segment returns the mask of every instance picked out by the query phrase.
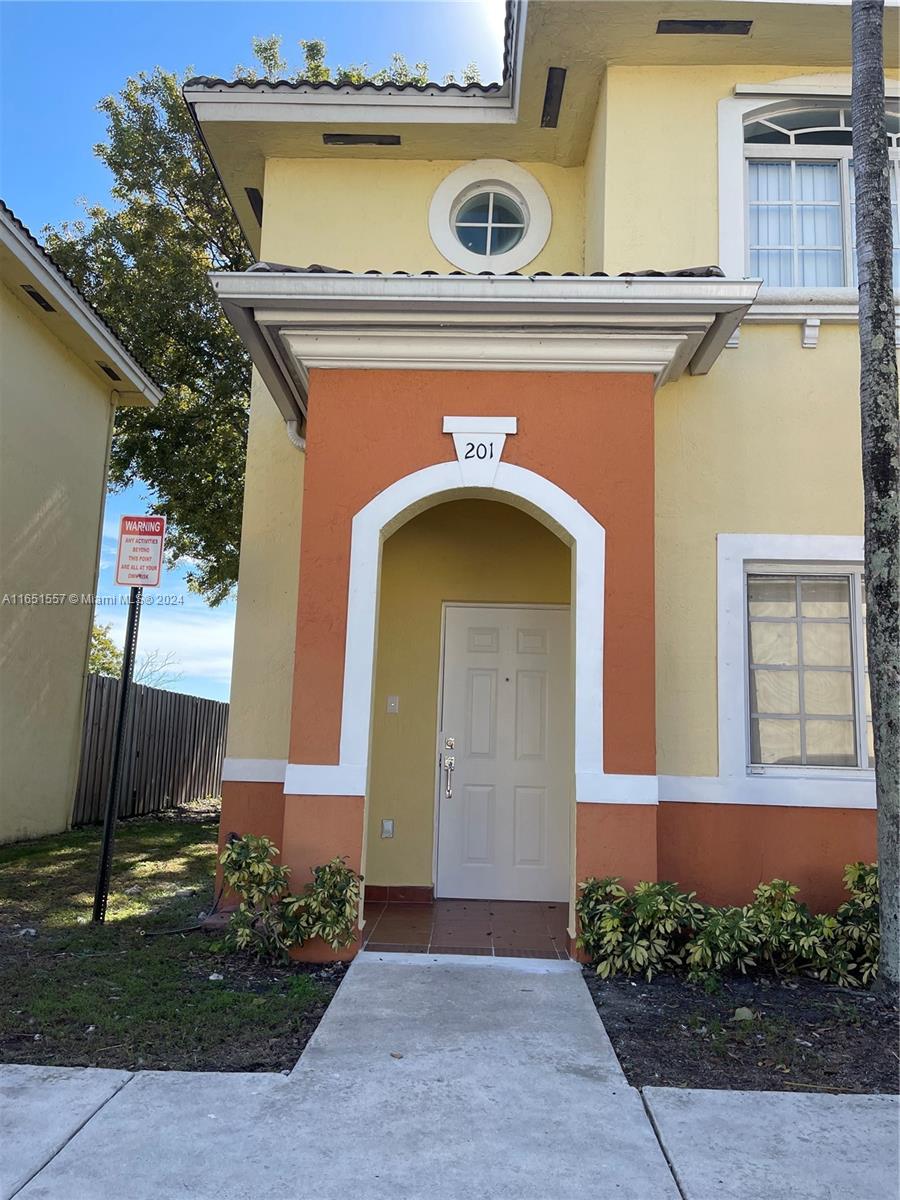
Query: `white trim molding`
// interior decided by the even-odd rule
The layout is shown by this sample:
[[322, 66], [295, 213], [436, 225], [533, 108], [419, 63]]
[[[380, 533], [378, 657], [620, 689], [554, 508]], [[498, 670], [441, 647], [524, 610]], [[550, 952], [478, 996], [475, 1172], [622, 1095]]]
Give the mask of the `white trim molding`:
[[[456, 168], [442, 180], [434, 192], [429, 209], [429, 233], [436, 248], [453, 265], [473, 273], [487, 270], [501, 272], [516, 271], [532, 262], [546, 245], [552, 227], [552, 212], [549, 200], [539, 181], [529, 172], [517, 164], [501, 159], [479, 159]], [[459, 240], [455, 226], [458, 211], [462, 203], [479, 193], [496, 191], [512, 199], [522, 212], [524, 221], [523, 235], [518, 243], [505, 252], [494, 254], [478, 254], [466, 248]]]
[[748, 767], [746, 722], [747, 686], [746, 661], [747, 649], [745, 579], [745, 564], [751, 562], [820, 563], [853, 564], [863, 561], [863, 538], [859, 536], [772, 534], [719, 534], [717, 540], [717, 663], [719, 776], [694, 778], [666, 776], [660, 780], [660, 800], [670, 800], [830, 808], [875, 808], [874, 772], [864, 768], [836, 768], [784, 767], [756, 773]]
[[574, 767], [576, 800], [594, 803], [655, 803], [655, 777], [605, 775], [603, 769], [603, 661], [605, 530], [589, 512], [560, 487], [529, 469], [500, 462], [492, 486], [466, 487], [458, 461], [439, 463], [405, 476], [377, 495], [353, 517], [343, 684], [339, 765], [290, 764], [285, 777], [285, 794], [365, 795], [368, 767], [382, 542], [419, 512], [457, 496], [476, 496], [512, 504], [534, 516], [572, 548], [574, 672]]
[[223, 762], [221, 778], [223, 782], [256, 782], [284, 784], [287, 760], [262, 759], [254, 759], [226, 757]]
[[442, 428], [445, 434], [489, 433], [515, 434], [517, 430], [517, 417], [444, 416]]
[[310, 368], [339, 369], [638, 372], [652, 375], [657, 388], [684, 373], [707, 374], [757, 295], [759, 282], [708, 277], [657, 277], [395, 276], [295, 271], [253, 270], [242, 273], [212, 273], [210, 277], [224, 310], [244, 342], [267, 387], [287, 421], [305, 415]]
[[[747, 211], [744, 128], [746, 118], [753, 112], [765, 113], [792, 99], [847, 99], [850, 95], [850, 75], [798, 77], [761, 85], [741, 84], [734, 86], [733, 94], [720, 100], [718, 106], [718, 188], [719, 264], [729, 278], [742, 279], [747, 273]], [[744, 320], [747, 324], [798, 324], [801, 328], [801, 347], [814, 349], [818, 343], [818, 330], [822, 324], [851, 324], [858, 321], [858, 290], [851, 286], [831, 288], [771, 287], [763, 283]], [[886, 98], [898, 97], [900, 86], [894, 81], [887, 81], [885, 87]], [[895, 294], [896, 319], [900, 328], [900, 294]], [[810, 321], [817, 321], [813, 331]]]
[[366, 766], [341, 763], [336, 765], [322, 764], [305, 765], [299, 764], [288, 764], [284, 777], [284, 793], [290, 795], [363, 796], [366, 790]]

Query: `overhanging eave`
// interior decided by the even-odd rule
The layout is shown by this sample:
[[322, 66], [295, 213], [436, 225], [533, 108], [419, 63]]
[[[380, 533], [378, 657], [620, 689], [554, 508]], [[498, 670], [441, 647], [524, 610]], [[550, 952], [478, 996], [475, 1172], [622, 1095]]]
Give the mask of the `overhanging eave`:
[[311, 368], [575, 371], [626, 371], [652, 373], [658, 387], [688, 371], [699, 375], [709, 370], [756, 297], [760, 281], [683, 277], [393, 276], [262, 271], [215, 273], [210, 280], [286, 420], [305, 414], [308, 377]]

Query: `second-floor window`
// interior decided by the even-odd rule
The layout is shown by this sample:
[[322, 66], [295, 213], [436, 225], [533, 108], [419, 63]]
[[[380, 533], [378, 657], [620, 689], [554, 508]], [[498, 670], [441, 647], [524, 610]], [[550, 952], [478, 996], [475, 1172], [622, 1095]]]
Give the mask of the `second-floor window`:
[[[748, 238], [747, 265], [749, 275], [762, 278], [766, 286], [825, 288], [857, 285], [854, 232], [855, 204], [850, 106], [802, 105], [797, 103], [763, 115], [753, 114], [744, 128]], [[900, 105], [889, 100], [886, 109], [891, 175], [891, 200], [894, 248], [894, 288], [900, 288], [900, 221], [897, 216], [900, 193]]]

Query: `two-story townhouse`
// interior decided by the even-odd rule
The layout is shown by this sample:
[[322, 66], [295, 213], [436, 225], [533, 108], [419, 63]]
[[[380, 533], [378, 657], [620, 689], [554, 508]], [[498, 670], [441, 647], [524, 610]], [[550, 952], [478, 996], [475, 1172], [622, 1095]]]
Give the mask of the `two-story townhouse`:
[[[875, 817], [863, 643], [862, 522], [847, 3], [528, 2], [508, 5], [505, 73], [501, 84], [418, 88], [191, 80], [184, 94], [259, 264], [247, 273], [213, 275], [215, 289], [255, 360], [229, 742], [221, 830], [271, 835], [301, 884], [310, 867], [340, 853], [364, 873], [369, 898], [481, 897], [567, 904], [572, 934], [577, 883], [590, 875], [673, 879], [711, 902], [745, 902], [760, 879], [791, 877], [817, 907], [837, 902], [843, 864], [875, 856]], [[888, 7], [886, 100], [895, 190], [900, 169], [896, 6]]]

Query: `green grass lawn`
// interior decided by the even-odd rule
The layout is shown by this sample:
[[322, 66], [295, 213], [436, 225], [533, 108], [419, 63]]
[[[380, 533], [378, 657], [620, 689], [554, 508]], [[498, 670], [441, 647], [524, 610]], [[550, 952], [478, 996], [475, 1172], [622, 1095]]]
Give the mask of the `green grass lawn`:
[[139, 1069], [224, 1070], [278, 1070], [292, 1067], [341, 979], [342, 968], [269, 965], [217, 954], [202, 931], [168, 932], [191, 926], [213, 905], [216, 820], [136, 820], [119, 824], [106, 922], [101, 928], [89, 923], [101, 831], [91, 828], [0, 849], [0, 1061]]

